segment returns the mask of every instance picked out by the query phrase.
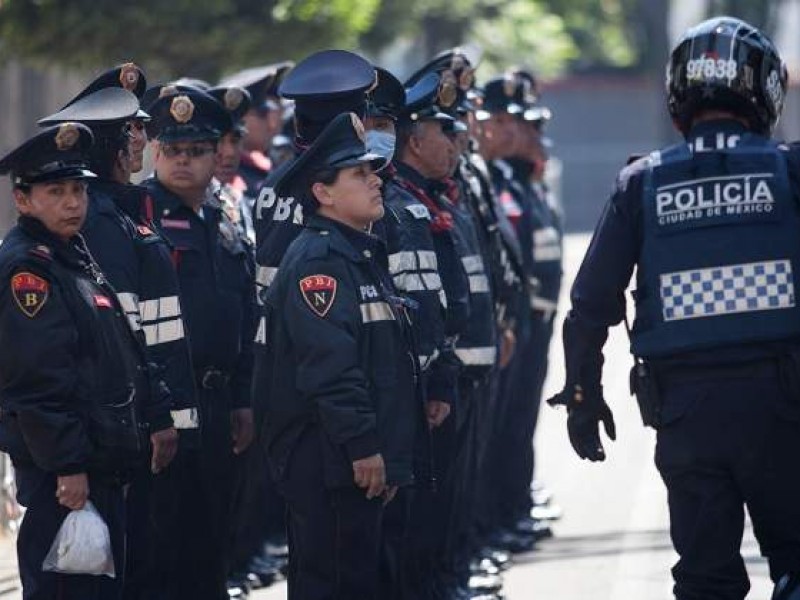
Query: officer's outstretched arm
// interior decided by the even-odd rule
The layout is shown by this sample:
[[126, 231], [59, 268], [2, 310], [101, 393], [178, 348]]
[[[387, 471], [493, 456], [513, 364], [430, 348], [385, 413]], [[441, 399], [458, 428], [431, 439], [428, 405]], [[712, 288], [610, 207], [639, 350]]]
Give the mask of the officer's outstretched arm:
[[60, 288], [51, 282], [45, 270], [22, 267], [12, 273], [8, 281], [3, 282], [0, 300], [0, 397], [4, 420], [11, 419], [10, 427], [18, 427], [35, 464], [45, 471], [61, 475], [86, 472], [91, 446], [80, 412], [88, 409], [88, 398], [78, 396], [79, 384], [79, 339], [73, 316], [64, 303]]
[[308, 262], [299, 271], [295, 281], [290, 281], [285, 310], [287, 327], [297, 360], [296, 385], [300, 393], [316, 405], [320, 422], [325, 431], [333, 442], [345, 446], [351, 462], [380, 453], [376, 429], [376, 415], [368, 390], [368, 381], [362, 366], [363, 358], [360, 354], [358, 339], [363, 326], [361, 308], [355, 286], [342, 262], [332, 259]]

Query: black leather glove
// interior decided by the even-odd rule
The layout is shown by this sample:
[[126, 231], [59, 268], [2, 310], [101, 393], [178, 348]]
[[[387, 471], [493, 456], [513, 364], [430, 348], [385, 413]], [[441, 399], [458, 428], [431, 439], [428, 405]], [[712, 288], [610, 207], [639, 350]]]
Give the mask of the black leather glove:
[[566, 405], [568, 412], [567, 426], [570, 443], [575, 451], [581, 459], [587, 459], [593, 462], [605, 460], [606, 456], [599, 434], [599, 425], [602, 421], [606, 433], [613, 442], [616, 438], [616, 429], [613, 415], [602, 394], [602, 387], [590, 394], [585, 393], [581, 385], [569, 385], [561, 392], [547, 401], [551, 406]]

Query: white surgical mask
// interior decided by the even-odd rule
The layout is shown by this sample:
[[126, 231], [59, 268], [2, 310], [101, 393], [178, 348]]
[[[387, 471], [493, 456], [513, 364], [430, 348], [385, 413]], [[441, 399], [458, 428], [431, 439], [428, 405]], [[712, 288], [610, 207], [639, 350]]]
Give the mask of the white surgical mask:
[[367, 151], [378, 155], [386, 159], [387, 163], [393, 159], [396, 141], [396, 136], [388, 132], [373, 130], [366, 131], [366, 145]]

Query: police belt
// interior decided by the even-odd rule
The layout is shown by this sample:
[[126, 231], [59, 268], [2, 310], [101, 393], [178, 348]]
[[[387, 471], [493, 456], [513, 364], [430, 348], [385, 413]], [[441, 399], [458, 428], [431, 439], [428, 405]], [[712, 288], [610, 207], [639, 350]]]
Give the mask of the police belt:
[[202, 389], [213, 390], [217, 390], [226, 388], [230, 382], [231, 376], [226, 372], [214, 367], [208, 367], [208, 368], [197, 370], [195, 371], [197, 383]]

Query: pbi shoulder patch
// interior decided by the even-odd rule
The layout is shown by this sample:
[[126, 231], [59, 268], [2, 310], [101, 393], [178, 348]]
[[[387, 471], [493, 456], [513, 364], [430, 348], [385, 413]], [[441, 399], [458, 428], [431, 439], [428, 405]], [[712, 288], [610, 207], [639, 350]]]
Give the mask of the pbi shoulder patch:
[[11, 287], [14, 299], [20, 309], [27, 317], [31, 318], [35, 317], [45, 304], [49, 296], [49, 283], [44, 279], [29, 272], [21, 272], [14, 275], [11, 280]]
[[335, 300], [337, 288], [337, 279], [326, 275], [313, 275], [301, 279], [299, 283], [301, 292], [305, 301], [314, 313], [323, 318], [327, 315]]

